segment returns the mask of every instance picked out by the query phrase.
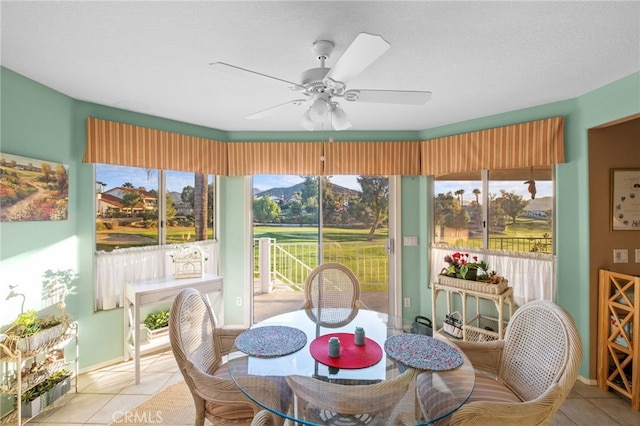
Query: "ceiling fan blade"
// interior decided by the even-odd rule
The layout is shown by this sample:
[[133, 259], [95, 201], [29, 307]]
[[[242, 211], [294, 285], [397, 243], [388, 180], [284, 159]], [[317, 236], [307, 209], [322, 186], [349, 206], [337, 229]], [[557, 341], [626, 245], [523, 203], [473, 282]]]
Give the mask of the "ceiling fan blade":
[[423, 105], [431, 99], [432, 92], [428, 91], [412, 91], [390, 90], [359, 90], [353, 89], [345, 92], [343, 96], [345, 100], [353, 102], [385, 103], [390, 104]]
[[279, 111], [284, 109], [290, 106], [298, 106], [302, 105], [308, 101], [307, 99], [297, 99], [295, 100], [289, 101], [257, 112], [247, 116], [244, 118], [251, 119], [261, 119], [272, 115]]
[[328, 73], [325, 78], [325, 81], [330, 80], [345, 84], [361, 72], [390, 48], [390, 44], [380, 36], [366, 33], [360, 33], [342, 55]]
[[282, 79], [240, 67], [222, 62], [215, 62], [209, 64], [217, 69], [236, 75], [258, 79], [263, 82], [265, 78], [277, 84], [283, 85], [288, 88], [295, 91], [303, 91], [306, 89], [299, 84]]

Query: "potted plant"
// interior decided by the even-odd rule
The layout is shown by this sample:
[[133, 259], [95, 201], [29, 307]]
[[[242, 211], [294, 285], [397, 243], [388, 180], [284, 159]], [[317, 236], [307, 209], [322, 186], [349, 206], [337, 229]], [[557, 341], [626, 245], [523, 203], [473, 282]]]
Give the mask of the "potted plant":
[[165, 334], [168, 332], [169, 318], [169, 310], [162, 310], [164, 311], [159, 311], [148, 314], [144, 320], [144, 324], [147, 331], [147, 338], [150, 340]]
[[[450, 255], [445, 256], [444, 260], [448, 263], [448, 267], [444, 268], [441, 274], [457, 278], [474, 281], [481, 279], [489, 275], [488, 268], [489, 268], [485, 261], [478, 261], [478, 256], [472, 256], [467, 253], [456, 252]], [[478, 274], [479, 270], [483, 273]]]
[[25, 295], [16, 291], [17, 285], [9, 286], [11, 291], [7, 299], [20, 296], [22, 299], [21, 312], [13, 322], [12, 326], [6, 331], [7, 339], [6, 346], [13, 350], [19, 350], [24, 353], [33, 352], [44, 346], [54, 342], [67, 331], [71, 321], [65, 310], [65, 300], [67, 295], [73, 294], [76, 287], [71, 285], [77, 277], [70, 268], [69, 270], [57, 271], [47, 270], [44, 274], [42, 293], [43, 300], [49, 300], [56, 304], [62, 315], [54, 316], [39, 317], [37, 311], [33, 310], [24, 311], [24, 306], [26, 299]]
[[24, 353], [35, 351], [41, 347], [49, 344], [59, 338], [68, 329], [68, 323], [64, 317], [51, 316], [45, 317], [39, 317], [35, 310], [29, 310], [20, 314], [13, 322], [13, 328], [9, 330], [12, 334], [12, 336], [16, 343], [16, 348]]
[[22, 393], [22, 408], [21, 406], [22, 417], [33, 417], [40, 413], [45, 408], [61, 397], [69, 391], [71, 387], [71, 373], [66, 370], [60, 370], [35, 386]]
[[496, 271], [490, 270], [488, 265], [484, 260], [479, 260], [478, 256], [460, 252], [456, 252], [450, 255], [446, 255], [444, 259], [448, 266], [442, 269], [439, 276], [439, 282], [442, 284], [460, 288], [464, 288], [490, 292], [499, 294], [507, 287], [508, 283], [502, 276], [497, 274]]

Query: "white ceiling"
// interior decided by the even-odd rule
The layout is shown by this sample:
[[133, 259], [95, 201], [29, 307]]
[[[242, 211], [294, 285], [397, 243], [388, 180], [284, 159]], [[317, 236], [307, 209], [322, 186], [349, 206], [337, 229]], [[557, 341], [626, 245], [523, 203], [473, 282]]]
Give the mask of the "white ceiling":
[[221, 61], [298, 83], [302, 71], [319, 66], [310, 48], [317, 39], [333, 41], [336, 49], [325, 65], [331, 67], [360, 31], [384, 36], [392, 48], [350, 82], [348, 89], [432, 90], [432, 100], [422, 106], [390, 105], [340, 102], [353, 124], [352, 130], [420, 130], [567, 99], [574, 98], [640, 70], [640, 2], [531, 2], [339, 1], [236, 2], [150, 1], [113, 2], [84, 1], [28, 2], [1, 1], [1, 65], [78, 100], [82, 100], [228, 131], [302, 131], [297, 121], [303, 110], [299, 107], [259, 120], [244, 119], [246, 115], [296, 98], [295, 94], [268, 80], [249, 79], [212, 70], [210, 62]]

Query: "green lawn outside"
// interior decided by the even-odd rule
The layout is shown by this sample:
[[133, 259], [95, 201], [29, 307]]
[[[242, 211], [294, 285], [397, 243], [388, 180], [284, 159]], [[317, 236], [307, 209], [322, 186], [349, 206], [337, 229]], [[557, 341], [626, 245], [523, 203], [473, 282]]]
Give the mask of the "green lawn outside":
[[[551, 223], [545, 220], [521, 217], [517, 217], [516, 223], [508, 224], [503, 232], [497, 233], [490, 233], [489, 238], [490, 249], [513, 251], [524, 251], [529, 252], [535, 247], [536, 251], [544, 253], [551, 253], [552, 247], [552, 227]], [[481, 248], [483, 243], [481, 237], [473, 238], [450, 236], [438, 239], [455, 246]], [[536, 239], [532, 241], [526, 241], [530, 239]], [[548, 238], [543, 237], [546, 234]]]
[[[292, 226], [288, 227], [276, 226], [267, 226], [259, 225], [254, 227], [254, 238], [276, 238], [278, 242], [310, 242], [318, 240], [318, 228], [309, 226], [308, 227]], [[328, 227], [324, 227], [323, 238], [324, 242], [337, 241], [366, 241], [369, 229], [336, 228]], [[374, 241], [380, 241], [384, 242], [388, 236], [388, 228], [379, 228], [374, 235]]]
[[[158, 232], [157, 228], [144, 228], [119, 226], [116, 230], [111, 230], [97, 231], [96, 236], [98, 241], [96, 245], [96, 250], [112, 251], [116, 246], [119, 248], [127, 248], [154, 245], [158, 245]], [[194, 242], [195, 230], [191, 227], [167, 227], [167, 244], [179, 244], [187, 242]], [[208, 238], [213, 238], [213, 229], [208, 229]], [[108, 242], [101, 241], [102, 237], [108, 237], [110, 241]]]
[[[374, 236], [373, 241], [366, 241], [369, 229], [350, 229], [325, 227], [323, 235], [324, 239], [324, 262], [337, 262], [346, 265], [359, 277], [362, 291], [379, 291], [388, 289], [387, 279], [388, 275], [388, 257], [386, 253], [386, 239], [389, 233], [386, 228], [378, 230]], [[318, 247], [314, 244], [293, 244], [297, 243], [315, 243], [318, 239], [316, 227], [303, 227], [255, 226], [254, 231], [254, 238], [275, 238], [277, 243], [285, 246], [286, 250], [299, 260], [313, 268], [317, 265]], [[275, 258], [276, 269], [294, 282], [302, 284], [306, 276], [305, 272], [295, 268], [285, 259]], [[255, 254], [255, 264], [257, 265], [258, 252], [256, 247]]]

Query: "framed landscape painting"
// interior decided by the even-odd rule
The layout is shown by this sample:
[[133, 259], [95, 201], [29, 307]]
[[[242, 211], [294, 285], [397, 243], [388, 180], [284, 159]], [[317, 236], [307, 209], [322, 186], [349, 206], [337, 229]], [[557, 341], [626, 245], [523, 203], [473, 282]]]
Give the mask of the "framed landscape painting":
[[0, 221], [6, 222], [21, 221], [35, 221], [66, 220], [68, 215], [68, 187], [69, 183], [68, 166], [62, 164], [44, 160], [40, 160], [3, 153], [0, 153]]

